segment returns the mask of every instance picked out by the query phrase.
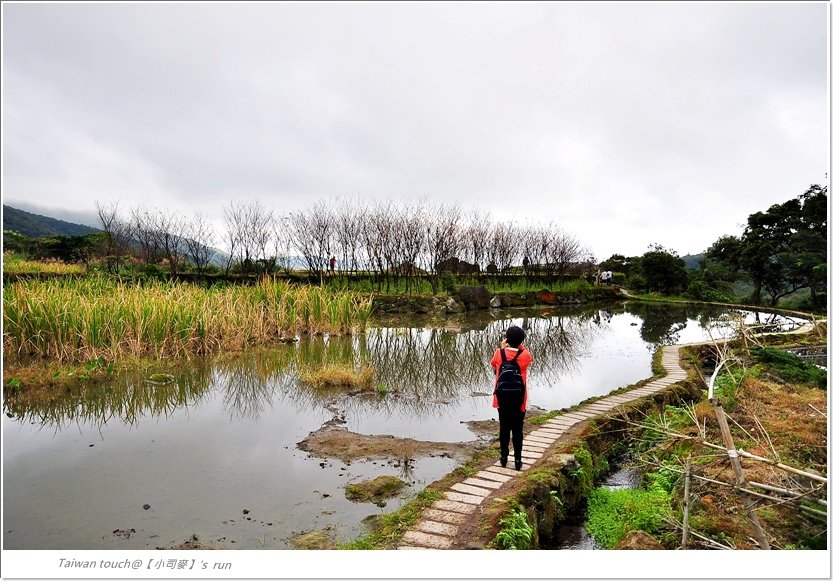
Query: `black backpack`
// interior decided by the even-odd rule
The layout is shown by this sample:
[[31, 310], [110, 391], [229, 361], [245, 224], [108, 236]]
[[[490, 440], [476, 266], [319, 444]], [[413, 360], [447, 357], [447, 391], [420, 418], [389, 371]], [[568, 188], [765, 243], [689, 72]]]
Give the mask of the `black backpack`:
[[504, 348], [500, 350], [502, 361], [497, 371], [498, 378], [495, 389], [496, 394], [522, 393], [525, 387], [520, 367], [517, 360], [523, 350], [520, 347], [513, 359], [507, 359]]

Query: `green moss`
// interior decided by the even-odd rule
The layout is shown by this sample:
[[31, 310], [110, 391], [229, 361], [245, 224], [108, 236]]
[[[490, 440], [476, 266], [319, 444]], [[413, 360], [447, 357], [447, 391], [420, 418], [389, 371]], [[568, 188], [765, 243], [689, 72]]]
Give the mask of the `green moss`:
[[290, 542], [294, 548], [305, 550], [327, 550], [336, 548], [336, 543], [330, 536], [323, 532], [319, 531], [315, 531], [300, 535], [290, 540]]
[[397, 478], [387, 475], [383, 475], [372, 480], [346, 486], [345, 491], [346, 497], [350, 500], [356, 502], [372, 502], [380, 506], [384, 506], [386, 499], [396, 494], [407, 485], [405, 482]]

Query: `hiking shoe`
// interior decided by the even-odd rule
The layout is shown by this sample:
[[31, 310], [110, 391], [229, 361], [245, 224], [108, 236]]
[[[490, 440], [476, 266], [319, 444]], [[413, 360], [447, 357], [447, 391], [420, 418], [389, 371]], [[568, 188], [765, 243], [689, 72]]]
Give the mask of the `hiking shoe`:
[[516, 470], [520, 471], [522, 467], [522, 461], [515, 461], [515, 470]]
[[507, 465], [508, 457], [501, 457], [500, 460], [500, 464], [502, 467], [506, 467]]

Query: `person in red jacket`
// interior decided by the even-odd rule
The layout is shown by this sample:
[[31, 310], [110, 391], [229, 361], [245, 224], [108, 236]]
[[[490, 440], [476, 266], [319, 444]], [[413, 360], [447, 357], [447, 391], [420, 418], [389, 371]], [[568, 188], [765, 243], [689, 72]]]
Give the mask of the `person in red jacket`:
[[523, 425], [527, 402], [527, 370], [533, 359], [528, 350], [522, 344], [526, 334], [519, 326], [510, 326], [506, 331], [501, 347], [496, 350], [490, 362], [495, 371], [495, 389], [492, 406], [498, 409], [500, 427], [499, 434], [501, 466], [505, 467], [508, 462], [510, 433], [512, 439], [516, 470], [520, 470], [522, 466]]

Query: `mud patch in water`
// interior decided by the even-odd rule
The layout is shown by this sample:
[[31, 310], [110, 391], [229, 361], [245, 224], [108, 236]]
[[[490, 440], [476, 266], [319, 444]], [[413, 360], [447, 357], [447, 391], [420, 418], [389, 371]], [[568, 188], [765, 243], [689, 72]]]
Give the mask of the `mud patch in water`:
[[320, 458], [336, 458], [347, 463], [359, 459], [392, 459], [413, 458], [422, 456], [439, 457], [452, 457], [463, 460], [475, 450], [485, 447], [484, 443], [479, 442], [457, 443], [422, 441], [409, 438], [400, 438], [390, 435], [369, 436], [352, 432], [345, 429], [328, 426], [313, 432], [298, 444], [298, 448]]

